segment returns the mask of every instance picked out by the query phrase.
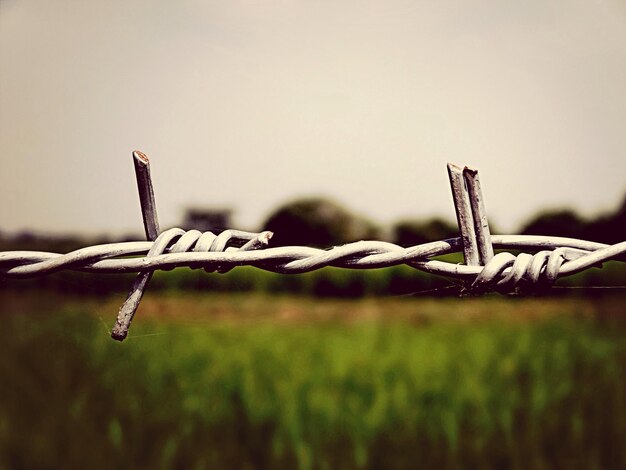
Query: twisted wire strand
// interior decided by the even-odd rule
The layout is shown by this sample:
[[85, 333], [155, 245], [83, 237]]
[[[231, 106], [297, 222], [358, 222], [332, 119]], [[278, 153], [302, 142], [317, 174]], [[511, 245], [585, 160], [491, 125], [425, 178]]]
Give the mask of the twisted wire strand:
[[524, 251], [517, 256], [510, 253], [499, 253], [485, 266], [471, 266], [430, 259], [437, 256], [462, 251], [461, 237], [427, 243], [406, 248], [384, 241], [361, 241], [331, 248], [326, 250], [301, 246], [265, 248], [272, 232], [253, 233], [227, 229], [219, 235], [208, 232], [190, 231], [174, 228], [163, 232], [155, 242], [124, 242], [87, 247], [66, 254], [32, 251], [0, 252], [0, 276], [8, 278], [23, 278], [40, 276], [67, 269], [98, 273], [117, 273], [175, 269], [182, 266], [214, 272], [225, 272], [237, 266], [252, 266], [269, 271], [286, 274], [294, 274], [312, 271], [328, 266], [357, 269], [370, 269], [405, 264], [424, 272], [472, 281], [471, 289], [478, 292], [492, 289], [507, 293], [521, 286], [549, 287], [558, 278], [576, 273], [609, 260], [616, 259], [626, 254], [626, 241], [612, 245], [562, 237], [511, 235], [492, 235], [491, 240], [494, 248]]
[[[272, 236], [272, 232], [263, 232], [259, 234], [248, 232], [228, 230], [216, 235], [211, 232], [203, 233], [197, 230], [186, 231], [176, 228], [160, 233], [146, 254], [146, 260], [163, 254], [169, 248], [170, 253], [183, 253], [191, 250], [203, 252], [221, 252], [227, 249], [235, 249], [242, 252], [257, 249], [266, 246]], [[143, 295], [144, 291], [152, 276], [154, 269], [143, 269], [137, 276], [125, 301], [120, 308], [112, 333], [114, 339], [122, 341], [126, 338], [129, 328]], [[210, 269], [210, 271], [227, 272], [231, 267], [218, 265]], [[205, 270], [209, 271], [209, 267], [205, 265]], [[167, 270], [174, 268], [163, 268]]]

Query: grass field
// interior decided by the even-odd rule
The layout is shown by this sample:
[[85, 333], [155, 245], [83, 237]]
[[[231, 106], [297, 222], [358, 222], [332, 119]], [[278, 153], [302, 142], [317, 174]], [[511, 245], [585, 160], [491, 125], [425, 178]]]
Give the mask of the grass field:
[[64, 297], [30, 292], [18, 295], [0, 292], [2, 315], [0, 370], [0, 468], [572, 468], [626, 468], [626, 326], [623, 297], [538, 299], [443, 299], [379, 298], [350, 301], [256, 295], [146, 295], [126, 343], [113, 342], [107, 335], [122, 298]]

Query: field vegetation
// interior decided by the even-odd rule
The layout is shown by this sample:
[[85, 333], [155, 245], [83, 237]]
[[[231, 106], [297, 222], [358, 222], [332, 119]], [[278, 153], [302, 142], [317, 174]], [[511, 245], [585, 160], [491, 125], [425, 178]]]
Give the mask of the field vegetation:
[[109, 339], [108, 330], [122, 297], [73, 297], [28, 291], [0, 294], [2, 313], [0, 372], [0, 468], [569, 468], [626, 468], [626, 327], [623, 297], [535, 299], [370, 298], [349, 300], [251, 294], [180, 295], [174, 291], [146, 295], [127, 341], [120, 344]]

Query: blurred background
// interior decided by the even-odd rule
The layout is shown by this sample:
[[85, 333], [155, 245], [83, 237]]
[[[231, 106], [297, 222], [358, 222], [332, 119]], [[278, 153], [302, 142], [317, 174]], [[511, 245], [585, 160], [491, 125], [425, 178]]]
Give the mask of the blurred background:
[[[0, 250], [68, 251], [91, 244], [144, 238], [130, 152], [138, 148], [151, 158], [160, 226], [218, 231], [228, 228], [274, 231], [273, 246], [297, 244], [325, 247], [363, 239], [380, 239], [407, 246], [457, 235], [445, 164], [450, 161], [479, 168], [492, 232], [569, 236], [608, 243], [626, 240], [626, 5], [623, 1], [502, 1], [277, 2], [0, 0]], [[490, 296], [462, 300], [450, 282], [403, 267], [363, 271], [328, 269], [288, 277], [242, 267], [221, 276], [185, 269], [155, 274], [126, 343], [114, 343], [107, 334], [134, 276], [89, 275], [67, 272], [30, 280], [0, 280], [2, 315], [0, 373], [8, 382], [0, 388], [0, 468], [90, 467], [185, 468], [626, 468], [626, 324], [624, 312], [626, 273], [623, 263], [612, 262], [561, 281], [548, 295], [529, 298]]]

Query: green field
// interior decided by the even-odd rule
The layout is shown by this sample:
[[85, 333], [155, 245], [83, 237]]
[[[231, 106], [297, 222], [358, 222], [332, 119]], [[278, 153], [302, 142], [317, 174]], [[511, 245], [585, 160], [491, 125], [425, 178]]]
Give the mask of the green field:
[[353, 301], [255, 295], [147, 294], [126, 343], [115, 343], [107, 335], [122, 298], [63, 297], [33, 292], [14, 294], [0, 293], [2, 316], [0, 368], [0, 468], [525, 468], [626, 468], [626, 326], [623, 297], [536, 299], [455, 299], [369, 298]]

